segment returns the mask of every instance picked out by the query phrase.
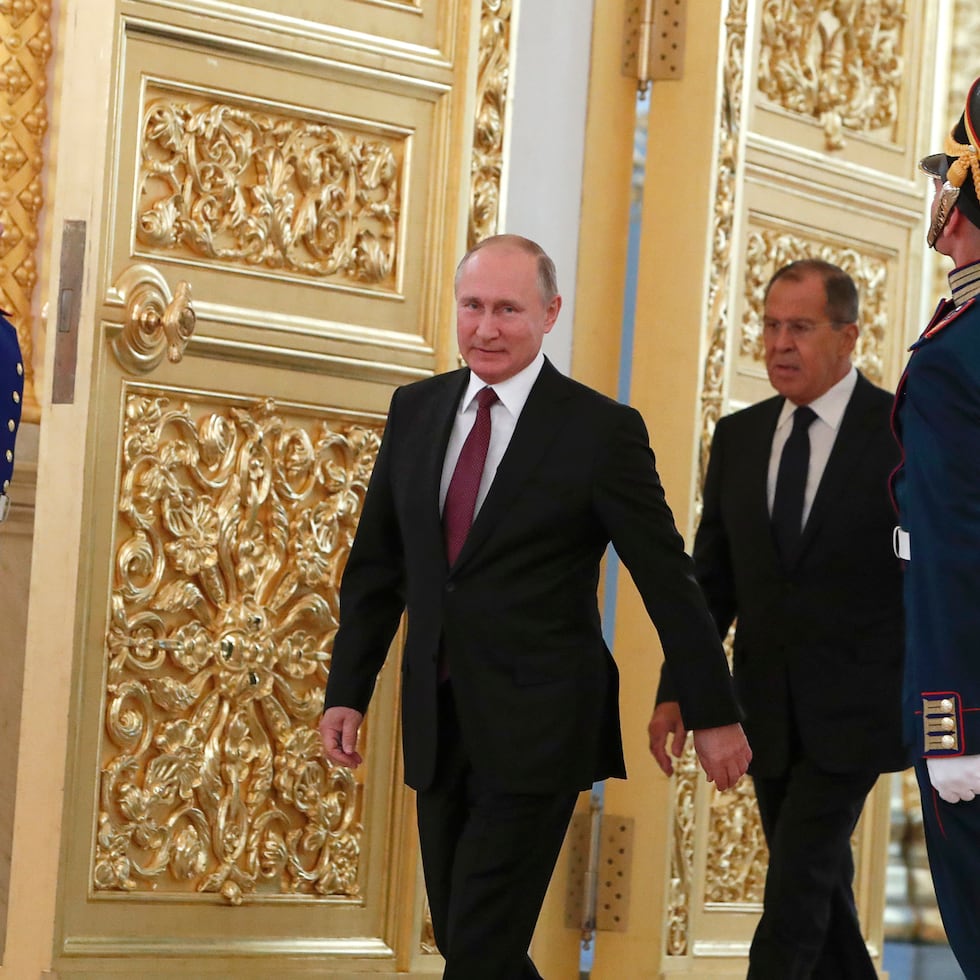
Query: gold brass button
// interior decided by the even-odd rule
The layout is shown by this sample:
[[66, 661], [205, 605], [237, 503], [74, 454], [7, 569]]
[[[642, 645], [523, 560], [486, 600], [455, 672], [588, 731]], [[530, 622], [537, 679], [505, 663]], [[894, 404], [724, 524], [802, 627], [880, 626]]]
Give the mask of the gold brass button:
[[18, 375], [22, 376], [24, 372], [23, 365], [23, 364], [19, 362], [16, 368]]
[[953, 704], [952, 700], [948, 699], [944, 699], [941, 703], [941, 709], [944, 713], [948, 713], [952, 712], [953, 708]]
[[955, 721], [951, 717], [947, 717], [942, 719], [942, 728], [948, 731], [954, 730], [955, 725]]
[[13, 394], [13, 400], [16, 404], [20, 402], [20, 396], [19, 392], [15, 391], [11, 394]]
[[943, 748], [950, 749], [955, 746], [955, 738], [951, 735], [948, 734], [943, 736], [941, 740]]

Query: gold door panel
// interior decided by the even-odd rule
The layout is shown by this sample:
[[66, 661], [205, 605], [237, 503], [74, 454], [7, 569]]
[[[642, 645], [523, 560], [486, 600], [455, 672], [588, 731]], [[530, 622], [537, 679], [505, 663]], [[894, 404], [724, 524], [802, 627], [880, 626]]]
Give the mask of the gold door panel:
[[271, 54], [260, 60], [248, 46], [215, 45], [209, 36], [179, 34], [171, 27], [141, 22], [124, 27], [120, 41], [122, 91], [115, 120], [119, 152], [113, 155], [116, 170], [108, 187], [118, 219], [108, 243], [107, 270], [111, 280], [134, 259], [151, 262], [181, 278], [192, 278], [201, 314], [216, 322], [208, 335], [214, 349], [236, 347], [242, 357], [262, 357], [254, 349], [274, 347], [297, 358], [303, 351], [349, 368], [389, 365], [388, 379], [401, 381], [433, 370], [442, 270], [434, 259], [442, 255], [447, 208], [454, 203], [453, 182], [434, 179], [447, 165], [442, 151], [453, 116], [449, 85], [350, 66], [279, 64]]
[[116, 9], [100, 215], [89, 224], [89, 362], [78, 365], [87, 423], [79, 542], [65, 545], [78, 570], [54, 967], [62, 977], [141, 976], [419, 975], [438, 970], [440, 959], [424, 948], [425, 914], [411, 796], [403, 786], [398, 733], [400, 638], [382, 672], [364, 730], [365, 765], [353, 773], [323, 760], [317, 728], [338, 614], [338, 590], [394, 387], [449, 366], [452, 271], [465, 238], [469, 148], [460, 83], [471, 75], [457, 56], [472, 50], [468, 7], [454, 2], [200, 3], [123, 1]]

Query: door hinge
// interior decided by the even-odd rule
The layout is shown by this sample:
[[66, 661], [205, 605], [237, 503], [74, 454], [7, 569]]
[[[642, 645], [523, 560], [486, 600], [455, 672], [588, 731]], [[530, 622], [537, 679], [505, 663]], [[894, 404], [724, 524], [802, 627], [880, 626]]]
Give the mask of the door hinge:
[[683, 77], [683, 59], [686, 28], [687, 0], [626, 0], [622, 73], [637, 80], [638, 91], [645, 93], [653, 80], [678, 80]]
[[632, 860], [634, 820], [630, 818], [603, 813], [599, 799], [593, 794], [590, 812], [574, 815], [568, 832], [569, 864], [565, 911], [565, 926], [581, 931], [583, 942], [587, 945], [596, 931], [622, 932], [627, 930], [630, 892], [630, 872]]

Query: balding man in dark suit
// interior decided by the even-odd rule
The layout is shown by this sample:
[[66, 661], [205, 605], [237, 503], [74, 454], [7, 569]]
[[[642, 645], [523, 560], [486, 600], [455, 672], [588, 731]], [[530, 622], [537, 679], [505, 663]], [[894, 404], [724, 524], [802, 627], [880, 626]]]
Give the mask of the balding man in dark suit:
[[403, 610], [408, 612], [402, 691], [405, 780], [416, 789], [423, 864], [436, 940], [446, 960], [445, 980], [531, 980], [540, 976], [526, 952], [577, 794], [600, 778], [625, 775], [619, 720], [617, 668], [602, 638], [596, 593], [601, 559], [610, 541], [629, 570], [658, 629], [706, 773], [721, 789], [735, 784], [750, 759], [722, 650], [663, 493], [640, 414], [560, 374], [541, 353], [542, 336], [552, 328], [561, 306], [552, 262], [534, 242], [505, 234], [482, 242], [461, 261], [456, 280], [458, 342], [468, 367], [397, 390], [341, 588], [340, 626], [334, 643], [321, 730], [327, 756], [339, 765], [357, 765], [356, 733]]

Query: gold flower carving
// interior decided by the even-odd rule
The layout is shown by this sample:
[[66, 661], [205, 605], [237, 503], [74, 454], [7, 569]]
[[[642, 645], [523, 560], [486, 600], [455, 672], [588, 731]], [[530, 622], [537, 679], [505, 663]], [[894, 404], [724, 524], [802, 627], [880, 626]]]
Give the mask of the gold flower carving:
[[110, 627], [106, 638], [99, 816], [91, 879], [97, 891], [217, 892], [231, 903], [281, 894], [358, 897], [363, 788], [353, 773], [323, 760], [317, 728], [338, 609], [337, 590], [380, 441], [379, 427], [309, 415], [290, 418], [270, 400], [237, 405], [219, 411], [130, 388], [125, 404]]
[[890, 140], [896, 123], [903, 64], [902, 56], [907, 0], [849, 0], [843, 3], [816, 3], [811, 0], [763, 0], [761, 18], [761, 46], [757, 88], [772, 102], [793, 113], [812, 117], [822, 125], [828, 151], [844, 147], [844, 128], [863, 133], [881, 132]]
[[144, 110], [141, 144], [141, 169], [136, 219], [138, 241], [147, 249], [224, 263], [231, 267], [277, 271], [330, 282], [388, 289], [395, 288], [403, 176], [408, 139], [289, 116], [258, 112], [241, 104], [176, 98], [167, 94], [149, 100]]
[[476, 114], [471, 161], [471, 185], [468, 248], [497, 231], [500, 204], [500, 190], [503, 168], [503, 147], [511, 53], [510, 49], [512, 0], [483, 0], [481, 12]]

